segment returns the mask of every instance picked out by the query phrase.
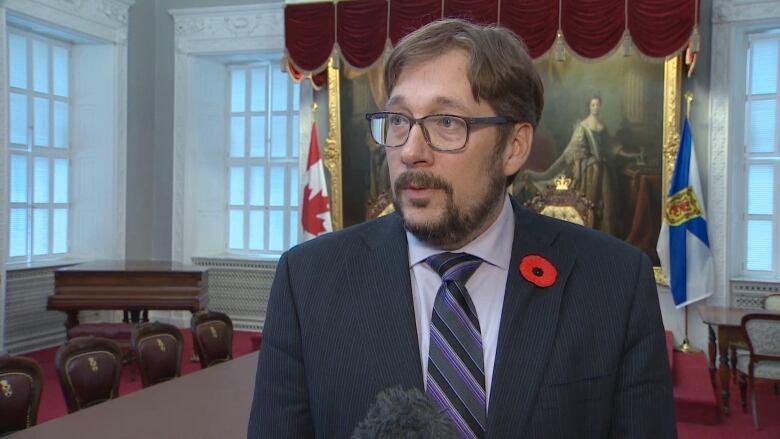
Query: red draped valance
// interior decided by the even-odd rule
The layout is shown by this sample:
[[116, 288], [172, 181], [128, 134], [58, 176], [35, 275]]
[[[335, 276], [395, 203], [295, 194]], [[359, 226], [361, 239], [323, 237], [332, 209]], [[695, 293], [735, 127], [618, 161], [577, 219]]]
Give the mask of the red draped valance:
[[674, 54], [684, 47], [698, 23], [698, 0], [363, 0], [330, 2], [289, 5], [285, 6], [285, 43], [289, 61], [299, 71], [305, 74], [317, 73], [324, 68], [337, 43], [342, 59], [354, 67], [361, 68], [369, 67], [380, 58], [388, 41], [393, 44], [413, 30], [440, 17], [460, 17], [482, 24], [498, 24], [510, 29], [523, 38], [533, 58], [541, 57], [556, 44], [556, 40], [582, 58], [599, 58], [606, 55], [626, 38], [630, 38], [636, 48], [646, 57], [661, 58]]

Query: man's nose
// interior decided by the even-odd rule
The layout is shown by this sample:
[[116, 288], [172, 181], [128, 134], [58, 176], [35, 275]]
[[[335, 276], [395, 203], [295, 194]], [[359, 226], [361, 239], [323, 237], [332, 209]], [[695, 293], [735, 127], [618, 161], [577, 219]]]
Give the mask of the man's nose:
[[402, 161], [406, 166], [411, 167], [423, 166], [432, 162], [433, 152], [426, 140], [421, 123], [417, 123], [411, 127], [408, 140], [401, 148], [401, 157]]

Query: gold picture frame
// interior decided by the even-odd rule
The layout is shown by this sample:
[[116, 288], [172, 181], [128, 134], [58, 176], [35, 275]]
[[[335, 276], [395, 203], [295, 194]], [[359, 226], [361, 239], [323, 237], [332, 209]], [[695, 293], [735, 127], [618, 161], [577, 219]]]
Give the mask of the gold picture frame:
[[[661, 172], [662, 188], [661, 201], [662, 199], [661, 213], [664, 205], [673, 170], [679, 144], [681, 113], [682, 59], [680, 55], [667, 58], [663, 64], [663, 90]], [[332, 197], [331, 202], [333, 226], [334, 231], [343, 228], [344, 224], [343, 186], [342, 184], [345, 171], [342, 167], [342, 151], [341, 92], [338, 67], [331, 58], [328, 64], [328, 121], [329, 129], [324, 152], [325, 165], [331, 175], [331, 185]]]

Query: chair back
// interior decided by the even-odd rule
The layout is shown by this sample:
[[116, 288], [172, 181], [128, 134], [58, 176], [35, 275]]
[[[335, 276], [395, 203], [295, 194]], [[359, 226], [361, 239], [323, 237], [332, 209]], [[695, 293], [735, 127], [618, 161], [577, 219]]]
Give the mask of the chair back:
[[780, 360], [780, 315], [763, 314], [757, 313], [745, 315], [742, 320], [742, 327], [746, 334], [751, 354], [751, 361], [770, 360], [776, 361]]
[[233, 325], [231, 320], [228, 315], [219, 312], [203, 310], [197, 313], [193, 314], [191, 321], [191, 328], [195, 350], [199, 358], [202, 369], [232, 359], [232, 349]]
[[555, 187], [549, 187], [526, 203], [526, 207], [528, 207], [543, 215], [563, 220], [592, 228], [595, 220], [595, 211], [593, 203], [580, 193], [574, 189], [569, 187], [571, 183], [571, 179], [562, 175], [555, 179]]
[[111, 340], [97, 337], [76, 337], [65, 344], [56, 352], [55, 365], [69, 413], [100, 403], [118, 396], [122, 356], [119, 346]]
[[764, 300], [764, 309], [776, 311], [780, 311], [780, 294], [771, 294], [766, 296]]
[[36, 424], [42, 388], [43, 375], [40, 367], [36, 361], [23, 357], [0, 356], [0, 436], [11, 432], [25, 429]]
[[144, 388], [180, 376], [181, 372], [181, 361], [183, 346], [181, 331], [176, 327], [167, 323], [153, 322], [142, 326], [133, 331], [131, 342], [132, 349], [142, 378], [142, 384]]

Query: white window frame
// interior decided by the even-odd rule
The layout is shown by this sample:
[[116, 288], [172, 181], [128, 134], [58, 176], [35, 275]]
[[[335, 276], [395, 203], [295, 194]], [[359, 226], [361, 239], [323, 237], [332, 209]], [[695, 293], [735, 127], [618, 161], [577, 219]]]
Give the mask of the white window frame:
[[[737, 240], [740, 244], [737, 250], [741, 257], [737, 268], [739, 277], [745, 279], [780, 281], [780, 203], [777, 198], [780, 193], [780, 70], [777, 75], [778, 83], [774, 94], [764, 95], [751, 95], [750, 90], [751, 49], [753, 41], [769, 38], [776, 40], [780, 46], [780, 22], [767, 28], [763, 27], [746, 31], [739, 47], [739, 59], [744, 71], [744, 81], [736, 82], [732, 87], [741, 88], [742, 104], [741, 118], [734, 122], [741, 123], [742, 132], [739, 158], [741, 163], [740, 172], [736, 178], [735, 185], [738, 196], [736, 198], [739, 215], [737, 219]], [[747, 111], [748, 103], [757, 100], [774, 100], [776, 105], [775, 136], [774, 151], [769, 153], [750, 153], [748, 146], [748, 128], [750, 124], [750, 115]], [[773, 166], [774, 178], [774, 202], [772, 214], [757, 215], [748, 213], [749, 182], [748, 170], [750, 166], [760, 164]], [[763, 220], [771, 222], [773, 242], [772, 249], [772, 263], [769, 270], [750, 270], [747, 265], [748, 251], [747, 229], [749, 220]], [[780, 62], [780, 52], [778, 56]]]
[[[10, 300], [6, 288], [9, 271], [37, 267], [55, 267], [74, 258], [105, 259], [121, 259], [125, 253], [125, 222], [127, 103], [127, 60], [128, 10], [135, 0], [66, 1], [58, 0], [2, 0], [0, 6], [0, 126], [0, 304]], [[89, 126], [78, 121], [90, 121], [91, 129], [70, 131], [71, 149], [70, 175], [73, 184], [69, 186], [70, 203], [69, 240], [70, 259], [29, 263], [8, 262], [8, 193], [8, 98], [7, 29], [12, 26], [33, 30], [60, 39], [74, 41], [69, 66], [72, 76], [69, 82], [71, 99], [69, 124], [71, 128]], [[0, 305], [0, 354], [9, 346], [57, 333], [61, 337], [61, 325], [55, 329], [43, 324], [21, 334], [11, 328], [18, 327], [19, 315], [7, 315], [4, 307]], [[93, 184], [91, 180], [100, 180], [100, 185]], [[92, 171], [83, 174], [80, 169]]]
[[[65, 102], [68, 106], [67, 119], [70, 124], [70, 86], [71, 80], [70, 55], [72, 47], [70, 43], [9, 26], [7, 33], [9, 42], [11, 35], [17, 35], [27, 40], [27, 67], [27, 88], [21, 89], [8, 85], [9, 103], [11, 93], [25, 96], [27, 103], [27, 144], [12, 144], [9, 132], [9, 138], [7, 159], [9, 164], [8, 187], [11, 187], [10, 165], [13, 156], [24, 156], [27, 161], [27, 193], [25, 202], [12, 202], [10, 191], [6, 198], [10, 225], [10, 214], [15, 209], [25, 209], [27, 217], [26, 255], [14, 256], [10, 254], [11, 230], [9, 226], [8, 233], [9, 245], [7, 251], [8, 262], [30, 262], [57, 259], [70, 256], [67, 241], [70, 236], [70, 193], [67, 194], [67, 202], [54, 203], [55, 163], [55, 159], [66, 159], [68, 164], [67, 186], [69, 192], [72, 185], [70, 172], [71, 154], [70, 127], [68, 131], [67, 146], [63, 148], [55, 147], [54, 125], [55, 121], [54, 102]], [[49, 92], [34, 91], [32, 60], [33, 56], [33, 46], [35, 41], [45, 43], [48, 49], [48, 64], [47, 79]], [[68, 96], [54, 95], [54, 54], [53, 47], [64, 47], [68, 52]], [[45, 98], [48, 104], [48, 129], [49, 146], [40, 146], [35, 144], [34, 119], [34, 98]], [[48, 202], [34, 202], [35, 162], [36, 158], [46, 158], [49, 164], [48, 179]], [[47, 249], [45, 253], [34, 254], [34, 210], [46, 209], [48, 216], [48, 224]], [[66, 251], [55, 253], [53, 248], [54, 238], [54, 213], [56, 209], [67, 209]]]
[[[267, 61], [248, 65], [229, 65], [227, 77], [227, 107], [226, 163], [225, 167], [226, 185], [225, 198], [227, 202], [226, 213], [225, 249], [227, 253], [243, 255], [281, 255], [283, 251], [298, 243], [300, 238], [299, 216], [300, 202], [300, 183], [299, 168], [301, 144], [300, 139], [300, 112], [300, 85], [293, 82], [284, 71], [282, 75], [274, 74], [282, 69], [280, 61]], [[264, 69], [266, 73], [265, 94], [265, 111], [251, 111], [252, 82], [250, 73], [255, 69]], [[245, 111], [235, 112], [231, 110], [232, 82], [232, 73], [239, 70], [244, 71], [245, 85]], [[272, 122], [274, 116], [283, 116], [287, 119], [286, 129], [285, 156], [273, 156]], [[254, 115], [265, 117], [263, 152], [262, 157], [251, 157], [251, 119]], [[244, 147], [243, 157], [231, 157], [231, 120], [235, 117], [244, 117]], [[281, 204], [272, 204], [271, 170], [275, 167], [285, 168], [285, 178]], [[231, 204], [231, 169], [243, 168], [244, 176], [243, 190], [244, 198], [241, 203]], [[252, 212], [264, 212], [261, 248], [250, 248], [251, 224], [250, 218]], [[272, 80], [281, 76], [286, 78], [287, 84], [285, 110], [273, 110], [272, 105], [274, 100]], [[253, 167], [263, 167], [263, 204], [253, 205], [250, 200], [252, 191], [251, 184]], [[231, 247], [230, 214], [239, 211], [243, 214], [243, 244], [239, 247]], [[283, 232], [281, 246], [277, 248], [271, 248], [271, 214], [277, 212], [282, 213]], [[278, 60], [283, 56], [279, 52]]]
[[[279, 255], [250, 253], [242, 254], [226, 252], [227, 233], [226, 216], [224, 150], [226, 125], [224, 117], [227, 97], [215, 98], [216, 90], [225, 87], [227, 83], [223, 78], [218, 84], [210, 84], [207, 90], [203, 85], [219, 75], [216, 70], [224, 71], [224, 65], [257, 60], [254, 55], [261, 54], [276, 56], [284, 52], [284, 2], [247, 5], [168, 10], [174, 21], [175, 34], [174, 131], [172, 244], [172, 260], [191, 264], [194, 257], [273, 261], [278, 260]], [[311, 123], [311, 87], [308, 80], [301, 83], [300, 140], [308, 145]], [[221, 113], [219, 121], [215, 115], [218, 108]], [[210, 124], [207, 131], [203, 129], [204, 122]], [[301, 151], [298, 157], [306, 157]]]

